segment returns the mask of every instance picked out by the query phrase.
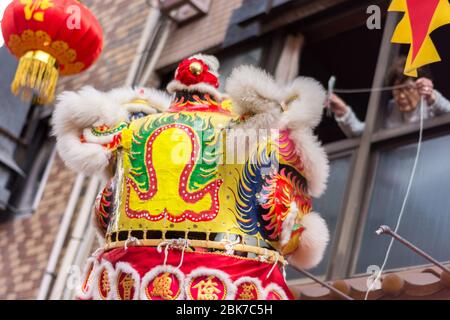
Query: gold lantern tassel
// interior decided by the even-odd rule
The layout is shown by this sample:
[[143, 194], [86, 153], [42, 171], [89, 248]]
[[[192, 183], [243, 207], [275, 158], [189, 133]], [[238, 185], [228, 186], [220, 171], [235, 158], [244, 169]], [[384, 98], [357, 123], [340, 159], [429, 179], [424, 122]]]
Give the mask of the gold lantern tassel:
[[30, 51], [20, 58], [16, 74], [11, 86], [12, 92], [16, 95], [21, 95], [24, 100], [32, 100], [33, 103], [44, 105], [50, 103], [54, 100], [57, 82], [59, 74], [56, 59], [47, 53], [39, 50], [35, 51]]

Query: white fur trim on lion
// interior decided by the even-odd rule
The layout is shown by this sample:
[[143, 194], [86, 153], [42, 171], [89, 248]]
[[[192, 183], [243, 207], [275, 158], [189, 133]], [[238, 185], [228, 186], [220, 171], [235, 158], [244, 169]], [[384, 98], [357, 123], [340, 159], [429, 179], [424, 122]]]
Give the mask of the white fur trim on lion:
[[285, 292], [280, 286], [274, 283], [271, 283], [264, 289], [265, 293], [265, 299], [267, 299], [268, 294], [271, 292], [275, 292], [280, 296], [282, 300], [289, 300], [286, 293]]
[[69, 131], [76, 130], [80, 133], [82, 129], [92, 127], [97, 123], [101, 122], [102, 125], [113, 127], [118, 123], [127, 118], [126, 111], [120, 108], [120, 104], [115, 102], [108, 94], [98, 91], [91, 87], [83, 87], [79, 92], [64, 92], [58, 96], [57, 102], [52, 118], [53, 132], [58, 137]]
[[127, 117], [126, 111], [121, 108], [112, 101], [105, 93], [98, 91], [91, 87], [84, 87], [78, 92], [64, 92], [59, 96], [52, 119], [53, 134], [56, 136], [58, 153], [69, 168], [87, 175], [104, 174], [106, 168], [109, 164], [111, 153], [100, 145], [85, 143], [80, 142], [80, 137], [84, 129], [92, 127], [101, 122], [102, 125], [113, 127]]
[[312, 129], [304, 128], [306, 129], [296, 129], [291, 131], [289, 137], [295, 144], [297, 153], [302, 160], [304, 167], [304, 173], [308, 183], [308, 190], [312, 197], [320, 197], [326, 189], [329, 173], [329, 161], [326, 153], [317, 137], [313, 134]]
[[[107, 93], [101, 92], [91, 87], [85, 87], [77, 92], [64, 92], [59, 96], [52, 119], [53, 134], [56, 136], [58, 152], [67, 166], [75, 171], [88, 175], [108, 175], [105, 169], [108, 167], [111, 152], [97, 143], [108, 142], [110, 137], [100, 138], [90, 135], [89, 129], [96, 126], [105, 125], [109, 127], [114, 127], [122, 121], [127, 121], [131, 112], [141, 111], [149, 114], [165, 110], [170, 106], [171, 100], [169, 95], [160, 91], [149, 88], [134, 89], [125, 87], [112, 90]], [[85, 134], [89, 143], [80, 142], [81, 133]], [[147, 101], [149, 105], [134, 103], [135, 99]]]
[[[264, 300], [266, 296], [265, 297], [265, 293], [261, 280], [257, 278], [252, 277], [244, 276], [235, 281], [234, 284], [237, 287], [235, 288], [239, 288], [240, 285], [246, 283], [250, 283], [254, 284], [258, 292], [258, 299], [256, 300]], [[238, 298], [237, 296], [236, 299]]]
[[283, 102], [287, 110], [282, 114], [281, 121], [281, 129], [290, 128], [288, 129], [305, 128], [315, 128], [321, 121], [324, 108], [324, 104], [326, 97], [326, 92], [322, 85], [314, 79], [305, 77], [299, 77], [284, 89], [285, 95]]
[[305, 176], [308, 182], [309, 192], [313, 197], [318, 197], [323, 194], [326, 188], [329, 172], [329, 165], [326, 153], [312, 130], [321, 122], [324, 107], [324, 103], [326, 96], [325, 89], [315, 79], [300, 77], [285, 89], [285, 100], [288, 106], [288, 110], [282, 114], [279, 125], [281, 130], [290, 129], [290, 137], [296, 146], [297, 152], [302, 159], [305, 167]]
[[116, 300], [121, 300], [120, 294], [119, 292], [120, 278], [119, 278], [122, 272], [123, 273], [130, 274], [132, 278], [134, 281], [133, 285], [134, 289], [134, 294], [131, 300], [139, 300], [140, 294], [140, 278], [139, 274], [131, 265], [131, 264], [124, 262], [118, 262], [115, 267], [116, 271], [115, 278], [116, 276], [116, 287], [114, 287]]
[[88, 143], [82, 143], [80, 139], [80, 135], [73, 132], [68, 132], [57, 137], [57, 141], [56, 145], [59, 155], [67, 166], [74, 171], [82, 173], [86, 175], [106, 175], [106, 169], [108, 166], [111, 155], [111, 151], [98, 144]]
[[[93, 280], [93, 296], [94, 300], [115, 300], [116, 275], [115, 271], [111, 263], [103, 259], [98, 266], [95, 273]], [[102, 297], [100, 293], [99, 283], [102, 272], [105, 269], [108, 275], [109, 291], [106, 297]]]
[[310, 78], [298, 78], [291, 84], [287, 86], [282, 86], [276, 82], [274, 78], [266, 72], [253, 66], [242, 66], [235, 69], [227, 81], [226, 91], [233, 101], [234, 111], [240, 115], [252, 115], [245, 122], [237, 124], [236, 128], [252, 129], [271, 128], [282, 130], [289, 129], [291, 138], [295, 144], [299, 155], [305, 163], [305, 176], [308, 181], [309, 191], [314, 198], [320, 196], [326, 188], [329, 171], [329, 167], [326, 154], [312, 129], [320, 122], [323, 111], [323, 102], [326, 96], [323, 87], [316, 81]]
[[153, 114], [159, 112], [163, 112], [169, 108], [171, 103], [171, 96], [162, 91], [151, 88], [139, 88], [123, 87], [121, 88], [113, 89], [106, 94], [117, 104], [119, 105], [129, 113], [136, 112], [144, 112], [148, 114]]
[[[90, 257], [87, 261], [84, 267], [82, 275], [82, 282], [77, 288], [77, 295], [80, 299], [84, 300], [88, 300], [93, 297], [94, 285], [95, 274], [98, 266], [98, 260], [94, 257]], [[85, 289], [86, 286], [86, 291]]]
[[142, 112], [146, 114], [147, 115], [155, 114], [159, 112], [163, 112], [162, 109], [158, 109], [155, 107], [151, 107], [145, 103], [148, 103], [143, 101], [142, 102], [142, 103], [135, 101], [131, 101], [130, 103], [126, 103], [122, 105], [127, 111], [127, 112], [131, 114], [132, 113]]
[[302, 234], [299, 240], [299, 246], [288, 258], [289, 263], [300, 268], [309, 269], [318, 265], [322, 259], [329, 241], [329, 231], [325, 221], [318, 213], [312, 212], [304, 216], [301, 223], [305, 229]]
[[253, 66], [245, 65], [235, 68], [226, 82], [226, 92], [231, 98], [233, 102], [233, 110], [239, 115], [269, 113], [274, 113], [281, 114], [281, 104], [284, 98], [284, 92], [281, 86], [277, 84], [273, 77], [263, 70]]

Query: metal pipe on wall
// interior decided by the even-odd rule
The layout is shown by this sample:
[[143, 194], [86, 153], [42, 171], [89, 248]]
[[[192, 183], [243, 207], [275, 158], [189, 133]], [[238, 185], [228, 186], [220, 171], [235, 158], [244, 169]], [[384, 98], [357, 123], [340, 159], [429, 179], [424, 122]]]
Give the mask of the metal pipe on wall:
[[92, 209], [92, 205], [98, 192], [100, 184], [100, 178], [94, 177], [90, 179], [86, 192], [84, 195], [83, 202], [72, 233], [69, 239], [65, 254], [54, 285], [50, 295], [50, 300], [59, 300], [65, 288], [67, 278], [80, 244], [84, 236], [87, 224], [90, 223], [90, 218]]
[[63, 248], [64, 241], [68, 232], [77, 203], [80, 195], [84, 180], [85, 180], [84, 176], [80, 174], [76, 177], [69, 200], [64, 213], [62, 219], [54, 245], [52, 249], [48, 263], [45, 272], [44, 276], [41, 282], [37, 297], [38, 300], [43, 300], [47, 299], [48, 293], [54, 277], [55, 277], [55, 272], [59, 257]]
[[166, 44], [170, 34], [174, 26], [172, 21], [166, 21], [162, 27], [161, 35], [157, 44], [156, 45], [154, 52], [142, 77], [139, 83], [139, 86], [145, 86], [148, 82], [151, 76], [154, 72], [158, 61]]
[[[75, 269], [78, 273], [77, 276], [82, 276], [82, 272], [86, 261], [92, 253], [92, 248], [96, 238], [94, 225], [92, 223], [88, 223], [87, 229], [80, 245], [80, 249], [77, 253], [74, 260], [73, 265], [79, 267]], [[66, 288], [62, 295], [62, 300], [69, 300], [74, 299], [77, 292], [76, 290], [71, 290], [71, 288]], [[81, 281], [81, 277], [80, 279], [74, 278]]]
[[125, 84], [127, 86], [132, 86], [135, 82], [138, 71], [143, 58], [146, 54], [146, 49], [151, 38], [158, 26], [160, 20], [161, 14], [156, 4], [151, 6], [150, 7], [150, 11], [142, 35], [141, 40], [138, 46], [136, 55], [131, 65]]

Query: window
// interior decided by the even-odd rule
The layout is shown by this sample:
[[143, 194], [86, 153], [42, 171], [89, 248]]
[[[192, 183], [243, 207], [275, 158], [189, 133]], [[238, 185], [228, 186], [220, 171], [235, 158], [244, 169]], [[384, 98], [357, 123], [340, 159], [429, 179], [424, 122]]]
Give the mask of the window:
[[[422, 152], [415, 179], [399, 232], [404, 237], [424, 250], [440, 261], [450, 261], [450, 252], [448, 248], [448, 231], [450, 227], [450, 199], [449, 195], [450, 184], [450, 134], [441, 137], [427, 140], [423, 143]], [[370, 204], [357, 264], [356, 273], [364, 273], [369, 265], [378, 265], [382, 262], [391, 237], [375, 235], [374, 231], [381, 225], [388, 225], [394, 228], [400, 211], [410, 177], [417, 148], [417, 143], [404, 145], [380, 150], [376, 167], [373, 190], [371, 194]], [[386, 269], [390, 269], [418, 265], [427, 263], [424, 259], [397, 242], [393, 247]]]
[[[381, 266], [390, 240], [388, 236], [377, 236], [374, 232], [380, 225], [387, 225], [394, 229], [396, 224], [413, 166], [419, 132], [419, 123], [417, 122], [388, 129], [383, 129], [378, 125], [383, 122], [386, 102], [390, 97], [390, 92], [384, 93], [374, 91], [371, 101], [378, 101], [368, 106], [372, 109], [366, 122], [374, 125], [373, 132], [366, 126], [366, 136], [361, 139], [357, 159], [352, 174], [345, 214], [342, 225], [346, 226], [345, 231], [339, 235], [338, 245], [340, 254], [334, 261], [332, 278], [342, 278], [367, 272], [367, 268], [371, 265]], [[450, 187], [449, 176], [450, 170], [448, 150], [450, 114], [425, 120], [424, 141], [415, 179], [400, 228], [399, 234], [424, 250], [436, 259], [444, 262], [450, 260], [450, 255], [446, 246], [447, 240], [446, 231], [449, 227], [450, 219], [448, 196], [446, 191]], [[404, 49], [390, 43], [390, 37], [399, 20], [400, 16], [393, 15], [386, 23], [386, 37], [383, 41], [380, 51], [379, 63], [377, 67], [379, 75], [385, 75], [396, 56], [404, 53]], [[396, 241], [393, 247], [386, 270], [429, 264], [428, 262]], [[442, 75], [435, 80], [435, 88], [447, 95]], [[377, 77], [374, 86], [383, 86], [384, 79]], [[448, 42], [442, 41], [438, 46], [446, 46], [448, 51]], [[431, 68], [444, 68], [446, 63]]]
[[54, 148], [54, 142], [49, 137], [49, 120], [51, 113], [50, 107], [33, 106], [12, 95], [10, 91], [10, 84], [14, 76], [17, 62], [10, 54], [5, 47], [0, 47], [0, 95], [2, 99], [0, 103], [1, 114], [0, 121], [0, 199], [1, 221], [12, 215], [32, 213], [36, 208], [45, 178], [49, 160]]
[[10, 91], [10, 85], [13, 79], [17, 65], [15, 58], [8, 52], [7, 48], [3, 46], [0, 50], [0, 95], [2, 98], [0, 102], [0, 108], [1, 112], [0, 121], [0, 210], [4, 210], [8, 205], [11, 194], [11, 190], [6, 186], [11, 176], [19, 176], [24, 174], [22, 169], [14, 157], [17, 146], [24, 142], [20, 138], [21, 132], [26, 122], [26, 119], [30, 106], [20, 101], [20, 99], [12, 95]]
[[[390, 238], [385, 236], [376, 236], [374, 232], [381, 225], [395, 226], [412, 170], [418, 136], [419, 124], [413, 123], [383, 130], [386, 107], [392, 97], [392, 92], [380, 92], [375, 90], [369, 94], [340, 95], [352, 107], [359, 118], [367, 123], [365, 136], [358, 139], [346, 139], [333, 119], [325, 117], [316, 132], [324, 144], [331, 161], [330, 181], [326, 194], [314, 203], [314, 210], [320, 212], [329, 225], [332, 237], [323, 261], [312, 273], [327, 279], [340, 279], [366, 272], [369, 266], [382, 264]], [[336, 87], [342, 89], [379, 87], [384, 86], [387, 73], [395, 58], [409, 49], [402, 46], [390, 44], [390, 37], [402, 16], [393, 14], [383, 20], [384, 32], [368, 31], [365, 25], [336, 30], [334, 26], [325, 22], [309, 25], [300, 31], [305, 37], [305, 46], [301, 51], [300, 75], [316, 78], [326, 86], [331, 75], [338, 77]], [[425, 120], [424, 143], [416, 177], [399, 233], [440, 261], [450, 261], [450, 254], [446, 247], [446, 231], [450, 226], [450, 203], [447, 194], [450, 187], [450, 153], [446, 147], [450, 141], [449, 129], [450, 115]], [[387, 269], [409, 267], [429, 263], [399, 243], [395, 243]], [[431, 66], [436, 88], [445, 96], [449, 97], [447, 76], [435, 70], [442, 70], [450, 65], [449, 61]], [[443, 31], [432, 36], [441, 53], [449, 52], [450, 48]], [[290, 269], [287, 278], [293, 280], [302, 276]], [[343, 25], [342, 19], [336, 26]], [[366, 11], [361, 8], [360, 15]]]
[[12, 193], [10, 201], [10, 209], [17, 215], [31, 214], [36, 210], [43, 192], [52, 162], [55, 150], [55, 143], [53, 138], [49, 138], [50, 132], [49, 121], [52, 109], [41, 106], [32, 107], [33, 116], [28, 120], [28, 124], [25, 128], [22, 135], [22, 139], [27, 142], [26, 146], [19, 148], [16, 152], [16, 157], [20, 163], [25, 172], [24, 176], [14, 176], [10, 178], [10, 189]]

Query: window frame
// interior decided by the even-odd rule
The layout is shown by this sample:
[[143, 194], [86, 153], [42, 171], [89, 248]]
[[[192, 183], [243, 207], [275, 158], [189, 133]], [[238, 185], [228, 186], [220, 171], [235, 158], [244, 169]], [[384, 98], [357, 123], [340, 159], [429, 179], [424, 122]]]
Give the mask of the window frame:
[[[330, 157], [341, 150], [346, 148], [350, 149], [359, 143], [356, 148], [355, 163], [351, 168], [348, 188], [346, 198], [344, 198], [345, 206], [341, 219], [343, 228], [336, 230], [339, 243], [333, 243], [336, 256], [330, 257], [330, 269], [326, 279], [336, 279], [357, 276], [355, 272], [361, 248], [371, 202], [380, 152], [387, 148], [406, 145], [418, 140], [420, 127], [419, 123], [406, 124], [400, 128], [384, 129], [379, 126], [383, 116], [383, 92], [372, 92], [367, 113], [365, 130], [362, 137], [358, 139], [351, 139], [345, 143], [341, 141], [325, 145], [325, 149]], [[374, 79], [372, 87], [380, 87], [384, 85], [384, 76], [391, 62], [399, 53], [400, 46], [390, 44], [390, 37], [401, 18], [399, 13], [391, 13], [385, 23], [385, 27]], [[424, 120], [424, 140], [433, 139], [450, 133], [448, 125], [450, 121], [450, 114]], [[412, 267], [405, 267], [400, 270], [405, 270]]]
[[[50, 134], [51, 129], [50, 120], [53, 109], [44, 106], [36, 105], [31, 105], [27, 118], [20, 137], [21, 144], [17, 148], [14, 154], [14, 159], [20, 164], [24, 171], [24, 175], [14, 174], [10, 174], [8, 184], [11, 194], [5, 212], [8, 216], [15, 218], [23, 218], [34, 214], [38, 209], [39, 204], [42, 199], [56, 154], [56, 141]], [[35, 193], [30, 193], [29, 201], [25, 201], [23, 197], [35, 187]], [[41, 169], [42, 174], [37, 176], [32, 175], [33, 171]], [[39, 158], [40, 153], [45, 150], [48, 151], [43, 154], [43, 158]], [[37, 136], [39, 143], [35, 144]]]
[[[349, 276], [357, 276], [356, 270], [363, 241], [364, 234], [366, 226], [372, 199], [372, 195], [375, 185], [376, 176], [380, 159], [380, 154], [387, 149], [397, 148], [417, 143], [419, 133], [420, 129], [419, 124], [414, 124], [415, 130], [411, 132], [410, 125], [406, 125], [404, 130], [400, 130], [394, 135], [388, 135], [380, 141], [372, 141], [373, 150], [371, 156], [369, 174], [367, 181], [367, 188], [362, 201], [362, 209], [359, 219], [358, 228], [355, 233], [354, 247], [351, 257]], [[450, 127], [445, 128], [442, 124], [442, 121], [436, 121], [439, 117], [426, 120], [424, 124], [423, 141], [431, 140], [450, 135]], [[396, 270], [406, 270], [412, 267], [404, 267], [400, 268], [388, 269], [389, 271]], [[440, 117], [445, 117], [447, 126], [450, 122], [450, 115]], [[392, 131], [388, 129], [382, 131]], [[397, 214], [397, 212], [392, 213]]]
[[[342, 150], [338, 150], [328, 154], [328, 158], [330, 162], [337, 159], [346, 157], [350, 155], [349, 175], [346, 183], [342, 201], [341, 206], [339, 210], [339, 214], [337, 218], [334, 234], [328, 245], [331, 246], [330, 254], [330, 258], [326, 270], [324, 278], [326, 280], [330, 280], [333, 270], [333, 264], [334, 258], [338, 253], [339, 248], [338, 245], [338, 240], [340, 236], [340, 231], [344, 222], [343, 215], [346, 205], [349, 194], [351, 178], [352, 172], [355, 164], [357, 153], [355, 148], [346, 149], [347, 145], [342, 144]], [[358, 141], [360, 139], [354, 139], [354, 141]]]

